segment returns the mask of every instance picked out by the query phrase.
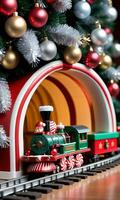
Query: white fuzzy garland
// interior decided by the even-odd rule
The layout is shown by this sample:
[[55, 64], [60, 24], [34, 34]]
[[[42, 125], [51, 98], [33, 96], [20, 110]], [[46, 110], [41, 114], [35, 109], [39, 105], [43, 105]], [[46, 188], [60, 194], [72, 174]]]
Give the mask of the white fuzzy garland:
[[55, 4], [54, 2], [53, 4], [53, 8], [58, 12], [62, 13], [72, 8], [72, 1], [70, 0], [56, 0]]
[[0, 125], [0, 147], [2, 148], [6, 148], [10, 145], [10, 141], [9, 137], [7, 137], [4, 129], [2, 125]]
[[17, 47], [19, 52], [21, 52], [21, 53], [27, 61], [28, 63], [34, 65], [32, 66], [36, 66], [39, 63], [41, 55], [40, 51], [39, 42], [36, 35], [35, 36], [35, 32], [31, 30], [28, 30], [24, 35], [24, 36], [19, 39], [17, 43]]
[[1, 62], [3, 58], [5, 53], [5, 49], [3, 48], [1, 49], [0, 50], [0, 62]]
[[5, 113], [5, 112], [10, 110], [11, 104], [12, 104], [11, 95], [8, 84], [5, 78], [0, 78], [0, 113]]
[[59, 45], [63, 45], [68, 46], [79, 44], [80, 38], [80, 33], [75, 29], [70, 26], [66, 25], [68, 24], [62, 24], [64, 25], [59, 25], [55, 27], [50, 27], [49, 30], [48, 29], [50, 35], [54, 42], [55, 42]]

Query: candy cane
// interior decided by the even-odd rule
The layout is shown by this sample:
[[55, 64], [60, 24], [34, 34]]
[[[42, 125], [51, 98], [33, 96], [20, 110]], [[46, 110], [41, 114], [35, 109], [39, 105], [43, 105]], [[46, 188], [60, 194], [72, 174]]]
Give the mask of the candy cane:
[[76, 166], [79, 167], [83, 164], [83, 158], [82, 154], [77, 154], [76, 157]]
[[67, 161], [68, 169], [73, 169], [75, 165], [75, 160], [74, 156], [69, 156]]
[[66, 171], [67, 169], [67, 159], [65, 157], [61, 159], [60, 162], [61, 171]]

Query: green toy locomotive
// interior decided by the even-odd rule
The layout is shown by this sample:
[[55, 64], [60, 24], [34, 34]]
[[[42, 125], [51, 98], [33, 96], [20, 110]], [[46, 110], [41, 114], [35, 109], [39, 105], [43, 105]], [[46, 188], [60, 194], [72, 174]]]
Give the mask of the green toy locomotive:
[[64, 126], [62, 123], [56, 126], [55, 122], [49, 120], [51, 111], [53, 111], [53, 106], [40, 106], [40, 111], [44, 122], [37, 123], [35, 131], [32, 137], [32, 139], [29, 152], [26, 152], [26, 155], [22, 157], [22, 161], [27, 164], [27, 173], [36, 173], [66, 171], [67, 169], [71, 169], [75, 167], [80, 167], [83, 163], [83, 158], [85, 154], [96, 157], [98, 155], [117, 151], [118, 147], [118, 138], [119, 136], [117, 132], [111, 133], [105, 133], [101, 132], [96, 134], [88, 134], [89, 130], [86, 126]]

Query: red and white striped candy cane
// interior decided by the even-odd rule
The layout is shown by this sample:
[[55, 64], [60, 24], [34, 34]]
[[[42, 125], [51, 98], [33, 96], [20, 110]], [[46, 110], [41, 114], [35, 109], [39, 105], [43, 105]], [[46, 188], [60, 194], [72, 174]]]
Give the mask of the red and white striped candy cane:
[[61, 171], [66, 171], [67, 169], [67, 159], [65, 157], [60, 160], [60, 165]]
[[54, 135], [56, 132], [56, 123], [54, 121], [50, 121], [50, 135]]
[[67, 160], [68, 169], [73, 169], [75, 165], [75, 159], [73, 155], [71, 156], [69, 156]]
[[76, 162], [75, 160], [76, 167], [80, 167], [83, 163], [83, 158], [82, 154], [77, 154], [76, 157]]

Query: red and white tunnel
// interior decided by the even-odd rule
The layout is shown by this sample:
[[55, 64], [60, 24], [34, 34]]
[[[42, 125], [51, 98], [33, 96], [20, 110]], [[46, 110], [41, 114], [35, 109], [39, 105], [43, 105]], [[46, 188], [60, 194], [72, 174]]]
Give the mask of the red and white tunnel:
[[[5, 149], [0, 149], [0, 178], [6, 179], [10, 179], [22, 176], [21, 163], [21, 158], [24, 154], [25, 150], [25, 131], [26, 117], [31, 100], [39, 87], [41, 86], [45, 87], [43, 93], [39, 93], [40, 101], [34, 102], [34, 105], [50, 104], [52, 103], [55, 108], [55, 113], [54, 117], [57, 123], [63, 120], [68, 120], [62, 122], [68, 125], [73, 124], [83, 124], [89, 127], [90, 131], [116, 131], [116, 120], [115, 113], [111, 97], [107, 88], [102, 80], [94, 70], [89, 69], [85, 66], [81, 64], [68, 65], [63, 63], [62, 61], [54, 61], [44, 66], [39, 69], [33, 74], [10, 83], [10, 87], [12, 98], [12, 105], [11, 110], [5, 113], [0, 115], [0, 122], [4, 127], [7, 134], [10, 138], [11, 143], [9, 148]], [[29, 112], [28, 120], [31, 120], [33, 114], [33, 119], [37, 108], [33, 107], [34, 112]], [[49, 93], [47, 101], [46, 101], [44, 92]], [[52, 84], [53, 88], [57, 88], [55, 94], [52, 90]], [[65, 106], [61, 104], [64, 97]], [[30, 122], [26, 126], [30, 126], [32, 122], [28, 121]], [[76, 85], [76, 89], [74, 89], [73, 85]], [[82, 94], [84, 97], [83, 99]]]

